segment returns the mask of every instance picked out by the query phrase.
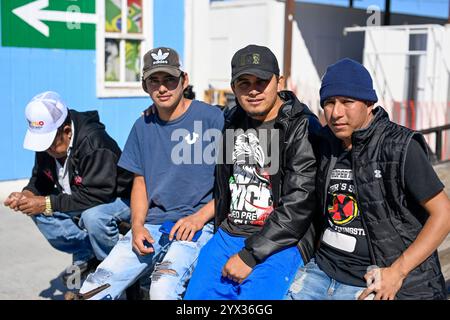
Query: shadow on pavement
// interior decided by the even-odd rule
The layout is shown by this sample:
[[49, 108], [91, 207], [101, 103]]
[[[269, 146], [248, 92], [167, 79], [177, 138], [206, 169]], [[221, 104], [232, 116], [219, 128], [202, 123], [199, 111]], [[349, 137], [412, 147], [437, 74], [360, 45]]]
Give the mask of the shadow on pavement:
[[46, 289], [45, 289], [39, 293], [39, 296], [45, 299], [58, 300], [64, 300], [64, 295], [66, 291], [68, 291], [63, 282], [59, 274], [56, 278], [50, 281], [50, 287]]

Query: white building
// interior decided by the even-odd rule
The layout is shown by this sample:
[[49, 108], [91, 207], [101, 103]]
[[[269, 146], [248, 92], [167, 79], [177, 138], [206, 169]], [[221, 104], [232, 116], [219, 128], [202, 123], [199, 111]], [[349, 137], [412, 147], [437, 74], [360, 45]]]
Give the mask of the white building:
[[[295, 19], [293, 24], [291, 77], [288, 81], [288, 88], [294, 91], [316, 114], [320, 114], [319, 97], [320, 79], [328, 65], [344, 57], [350, 57], [364, 64], [372, 74], [381, 105], [387, 110], [394, 121], [417, 130], [440, 126], [450, 122], [450, 25], [444, 26], [446, 20], [393, 13], [391, 19], [393, 26], [365, 26], [373, 23], [373, 11], [333, 6], [301, 3], [296, 3]], [[232, 0], [226, 1], [186, 0], [186, 35], [191, 38], [186, 40], [185, 56], [186, 66], [199, 98], [204, 98], [203, 94], [207, 89], [230, 90], [231, 58], [235, 51], [251, 43], [270, 47], [278, 58], [281, 70], [283, 70], [284, 22], [285, 1], [267, 0]], [[448, 159], [450, 153], [450, 141], [444, 136], [443, 156]], [[428, 142], [434, 152], [434, 135], [427, 135]], [[381, 22], [382, 13], [378, 13]]]

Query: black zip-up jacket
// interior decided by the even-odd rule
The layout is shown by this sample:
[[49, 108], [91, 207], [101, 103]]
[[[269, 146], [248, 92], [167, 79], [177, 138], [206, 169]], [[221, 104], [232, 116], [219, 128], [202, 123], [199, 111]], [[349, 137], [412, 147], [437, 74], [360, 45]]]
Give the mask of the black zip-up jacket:
[[[321, 127], [316, 117], [307, 106], [299, 102], [293, 93], [289, 91], [283, 91], [279, 94], [284, 103], [280, 109], [275, 122], [275, 129], [280, 129], [280, 171], [271, 177], [274, 211], [270, 214], [261, 230], [247, 238], [245, 242], [245, 247], [239, 254], [242, 260], [251, 267], [263, 261], [272, 254], [286, 247], [297, 244], [305, 264], [312, 257], [317, 239], [312, 221], [317, 209], [315, 189], [316, 165], [316, 153], [313, 147], [316, 143], [316, 135]], [[215, 209], [215, 229], [219, 227], [222, 221], [227, 218], [230, 208], [231, 193], [229, 187], [229, 179], [233, 172], [233, 165], [226, 162], [232, 156], [226, 154], [227, 146], [234, 145], [234, 141], [227, 141], [227, 135], [224, 131], [222, 148], [219, 157], [219, 163], [216, 167], [216, 177], [214, 187]], [[241, 106], [237, 105], [226, 114], [224, 130], [235, 129], [243, 128], [247, 115]]]
[[46, 152], [36, 152], [35, 163], [29, 183], [24, 189], [30, 191], [36, 195], [45, 196], [49, 195], [53, 211], [68, 212], [81, 211], [105, 203], [111, 202], [118, 197], [126, 198], [130, 197], [133, 174], [117, 166], [121, 151], [117, 144], [107, 133], [104, 126], [99, 120], [98, 111], [78, 112], [74, 110], [69, 110], [75, 132], [72, 149], [67, 164], [67, 167], [72, 195], [62, 193], [63, 189], [59, 184], [56, 169], [55, 159]]
[[[374, 109], [374, 118], [368, 128], [355, 131], [352, 136], [352, 167], [357, 200], [364, 228], [367, 236], [371, 263], [380, 267], [389, 267], [414, 241], [422, 229], [429, 215], [422, 206], [407, 193], [404, 178], [405, 162], [408, 146], [412, 138], [416, 139], [427, 154], [427, 147], [423, 136], [409, 129], [396, 124], [390, 121], [387, 113], [380, 106]], [[396, 296], [397, 299], [446, 299], [445, 281], [441, 271], [437, 252], [434, 253], [408, 274]], [[329, 127], [324, 127], [320, 133], [321, 138], [320, 149], [321, 159], [318, 166], [317, 177], [318, 185], [317, 190], [322, 208], [322, 214], [326, 209], [326, 197], [331, 174], [336, 162], [342, 142], [334, 136]]]

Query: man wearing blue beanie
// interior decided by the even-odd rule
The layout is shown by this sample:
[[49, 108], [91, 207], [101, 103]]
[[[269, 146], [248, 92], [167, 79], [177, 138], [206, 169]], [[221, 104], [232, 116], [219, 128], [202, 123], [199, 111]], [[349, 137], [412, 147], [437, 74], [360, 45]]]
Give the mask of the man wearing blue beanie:
[[321, 131], [320, 161], [317, 173], [317, 190], [322, 209], [323, 230], [319, 246], [314, 258], [304, 267], [299, 269], [288, 294], [289, 299], [447, 299], [447, 293], [436, 249], [450, 232], [450, 202], [444, 191], [444, 187], [429, 162], [426, 143], [422, 135], [390, 121], [387, 113], [382, 107], [373, 105], [378, 101], [369, 72], [359, 63], [350, 59], [343, 59], [328, 67], [322, 81], [320, 100], [327, 124]]

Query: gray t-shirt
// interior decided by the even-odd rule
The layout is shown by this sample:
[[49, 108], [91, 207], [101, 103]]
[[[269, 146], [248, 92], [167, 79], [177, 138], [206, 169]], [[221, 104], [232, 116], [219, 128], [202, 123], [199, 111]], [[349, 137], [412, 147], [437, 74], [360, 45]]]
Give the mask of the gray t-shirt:
[[227, 217], [220, 226], [225, 231], [230, 234], [234, 235], [247, 237], [260, 230], [268, 217], [273, 211], [273, 199], [272, 192], [271, 177], [278, 168], [274, 168], [272, 164], [278, 164], [279, 151], [278, 153], [279, 135], [278, 129], [274, 128], [275, 120], [264, 122], [258, 121], [248, 118], [245, 129], [239, 130], [235, 130], [234, 137], [233, 162], [233, 173], [229, 181], [229, 186], [231, 193], [231, 200], [230, 211]]

